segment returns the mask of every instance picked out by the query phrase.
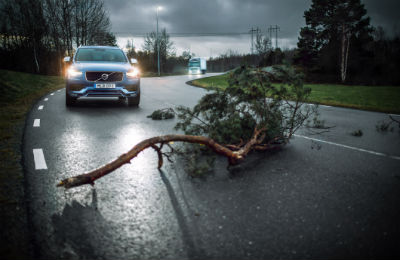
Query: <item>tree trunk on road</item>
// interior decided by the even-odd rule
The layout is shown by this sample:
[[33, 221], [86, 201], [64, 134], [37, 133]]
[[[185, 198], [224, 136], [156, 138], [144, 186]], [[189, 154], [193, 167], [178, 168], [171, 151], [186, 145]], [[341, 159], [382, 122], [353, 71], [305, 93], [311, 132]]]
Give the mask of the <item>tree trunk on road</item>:
[[110, 173], [124, 164], [130, 163], [131, 160], [144, 150], [150, 147], [154, 149], [158, 154], [159, 161], [158, 164], [158, 168], [161, 168], [163, 164], [163, 156], [169, 156], [161, 151], [165, 143], [168, 147], [170, 142], [184, 142], [201, 144], [206, 146], [213, 150], [214, 152], [222, 155], [228, 158], [229, 165], [234, 165], [241, 162], [248, 153], [252, 150], [267, 150], [277, 147], [269, 144], [262, 144], [265, 138], [265, 129], [258, 129], [256, 128], [252, 137], [249, 141], [241, 146], [228, 145], [224, 146], [215, 142], [213, 139], [202, 136], [180, 135], [167, 135], [154, 137], [144, 140], [136, 145], [129, 151], [127, 153], [123, 154], [113, 161], [99, 168], [89, 172], [62, 180], [61, 182], [56, 185], [59, 187], [70, 188], [88, 184], [94, 185], [94, 181]]

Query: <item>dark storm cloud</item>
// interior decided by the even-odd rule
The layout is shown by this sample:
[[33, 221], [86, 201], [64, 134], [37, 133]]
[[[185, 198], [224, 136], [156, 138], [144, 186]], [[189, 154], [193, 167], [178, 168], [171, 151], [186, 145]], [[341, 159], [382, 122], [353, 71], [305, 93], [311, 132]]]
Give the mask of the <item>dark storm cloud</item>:
[[400, 32], [400, 21], [399, 17], [400, 1], [398, 0], [366, 0], [362, 2], [365, 3], [366, 8], [369, 16], [371, 17], [371, 21], [372, 25], [377, 26], [381, 26], [390, 34], [396, 33], [399, 34]]
[[[164, 7], [159, 14], [160, 27], [166, 27], [169, 32], [180, 33], [209, 33], [246, 32], [253, 26], [257, 26], [264, 30], [270, 25], [278, 24], [281, 28], [280, 36], [284, 38], [297, 38], [300, 27], [304, 25], [303, 12], [310, 8], [311, 0], [163, 0], [106, 0], [105, 2], [111, 18], [114, 32], [139, 33], [145, 33], [155, 29], [156, 6]], [[365, 5], [374, 25], [381, 25], [388, 29], [392, 30], [396, 23], [398, 24], [398, 13], [400, 5], [398, 0], [364, 0]]]
[[[249, 53], [251, 48], [250, 35], [230, 36], [218, 36], [219, 33], [246, 33], [253, 27], [259, 27], [264, 34], [270, 25], [279, 25], [280, 29], [278, 42], [280, 48], [292, 48], [296, 46], [300, 29], [305, 23], [303, 15], [305, 10], [310, 8], [312, 0], [104, 0], [112, 22], [112, 31], [116, 34], [120, 47], [124, 47], [128, 39], [133, 40], [136, 47], [141, 48], [143, 41], [143, 35], [156, 29], [156, 7], [160, 5], [163, 9], [159, 12], [159, 26], [166, 29], [173, 36], [177, 36], [176, 33], [217, 33], [215, 37], [186, 37], [172, 38], [178, 55], [185, 50], [192, 51], [201, 56], [219, 55], [231, 50], [240, 53]], [[366, 7], [368, 14], [371, 18], [371, 24], [375, 26], [380, 25], [387, 31], [389, 35], [393, 35], [393, 30], [400, 34], [400, 25], [397, 13], [400, 6], [400, 0], [362, 0]], [[275, 45], [275, 34], [272, 40]]]
[[[311, 6], [311, 0], [162, 0], [105, 0], [106, 5], [109, 12], [114, 32], [139, 33], [145, 33], [155, 29], [156, 6], [164, 7], [159, 14], [160, 27], [166, 27], [169, 32], [178, 33], [207, 33], [246, 32], [253, 26], [257, 26], [264, 30], [270, 25], [278, 24], [281, 28], [280, 36], [284, 38], [297, 38], [300, 27], [304, 25], [303, 13]], [[398, 23], [398, 13], [400, 5], [398, 0], [364, 0], [365, 5], [374, 25], [381, 25], [390, 30]]]
[[147, 32], [155, 29], [155, 9], [158, 5], [164, 7], [159, 13], [160, 27], [166, 27], [169, 32], [184, 33], [209, 33], [246, 32], [253, 26], [258, 26], [264, 31], [268, 26], [278, 24], [281, 28], [281, 37], [296, 37], [300, 26], [304, 24], [303, 13], [310, 5], [311, 0], [275, 0], [271, 1], [263, 0], [254, 0], [250, 1], [238, 0], [176, 0], [162, 1], [118, 0], [117, 1], [109, 0], [106, 3], [108, 7], [114, 32], [125, 32], [140, 33]]

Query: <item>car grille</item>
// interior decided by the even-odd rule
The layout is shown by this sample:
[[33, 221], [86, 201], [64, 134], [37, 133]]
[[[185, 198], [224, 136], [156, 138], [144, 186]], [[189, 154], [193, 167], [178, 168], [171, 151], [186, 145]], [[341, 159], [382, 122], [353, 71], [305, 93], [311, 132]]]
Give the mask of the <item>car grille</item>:
[[[86, 72], [86, 79], [89, 81], [107, 82], [111, 82], [122, 81], [123, 77], [123, 73], [121, 72]], [[102, 75], [107, 75], [107, 77], [106, 77]]]

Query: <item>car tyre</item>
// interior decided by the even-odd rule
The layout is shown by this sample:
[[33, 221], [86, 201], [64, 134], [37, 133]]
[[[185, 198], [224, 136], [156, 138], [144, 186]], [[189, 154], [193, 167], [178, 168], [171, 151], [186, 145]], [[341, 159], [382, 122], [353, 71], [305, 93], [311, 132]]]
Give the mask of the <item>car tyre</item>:
[[66, 94], [65, 98], [66, 104], [67, 107], [72, 106], [76, 103], [76, 98], [69, 96], [71, 95]]
[[128, 106], [133, 107], [138, 107], [140, 102], [140, 93], [135, 97], [131, 97], [127, 98], [128, 104]]

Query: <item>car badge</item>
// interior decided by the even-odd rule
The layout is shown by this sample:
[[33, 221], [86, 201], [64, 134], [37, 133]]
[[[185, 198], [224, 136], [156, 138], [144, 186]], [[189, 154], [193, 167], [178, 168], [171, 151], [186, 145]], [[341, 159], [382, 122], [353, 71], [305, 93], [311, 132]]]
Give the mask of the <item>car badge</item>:
[[109, 76], [108, 74], [102, 74], [101, 77], [102, 80], [107, 80]]

